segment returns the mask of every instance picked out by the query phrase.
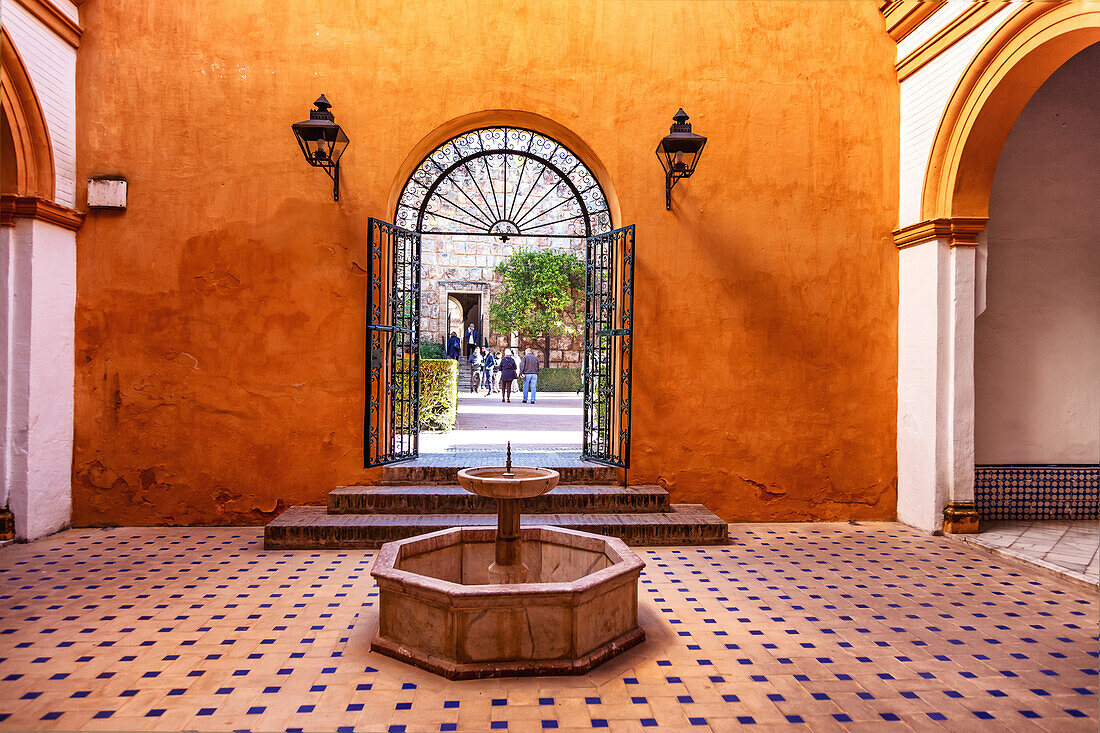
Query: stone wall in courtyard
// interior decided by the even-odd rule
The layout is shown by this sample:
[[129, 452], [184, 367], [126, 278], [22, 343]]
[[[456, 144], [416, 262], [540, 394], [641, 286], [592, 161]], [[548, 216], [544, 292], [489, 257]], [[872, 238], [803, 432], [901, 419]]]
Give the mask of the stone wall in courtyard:
[[[85, 208], [84, 180], [114, 174], [130, 181], [125, 212], [90, 212], [78, 235], [73, 520], [75, 525], [264, 523], [288, 505], [321, 502], [333, 486], [378, 481], [380, 470], [363, 468], [367, 218], [393, 218], [402, 187], [424, 155], [463, 130], [500, 123], [539, 129], [582, 155], [606, 191], [614, 224], [637, 226], [632, 482], [662, 484], [676, 502], [700, 502], [730, 520], [892, 519], [896, 504], [898, 254], [890, 234], [897, 223], [899, 110], [895, 47], [875, 2], [732, 2], [621, 3], [568, 0], [513, 5], [483, 0], [414, 6], [406, 2], [310, 3], [309, 10], [258, 0], [204, 4], [119, 0], [83, 3], [78, 69], [77, 208]], [[289, 130], [323, 91], [351, 142], [342, 160], [339, 202], [325, 173], [307, 165]], [[693, 178], [678, 184], [666, 211], [663, 174], [653, 151], [681, 105], [708, 142]]]
[[[421, 340], [445, 345], [448, 323], [446, 295], [451, 292], [480, 293], [484, 315], [485, 335], [494, 349], [532, 347], [542, 358], [544, 339], [529, 339], [493, 331], [488, 320], [488, 306], [498, 294], [501, 278], [493, 269], [514, 251], [522, 249], [549, 249], [570, 252], [583, 260], [585, 255], [584, 239], [511, 238], [505, 243], [495, 236], [427, 235], [422, 236], [421, 305]], [[550, 366], [579, 368], [583, 352], [583, 337], [572, 338], [552, 337]], [[462, 331], [451, 324], [451, 330]]]

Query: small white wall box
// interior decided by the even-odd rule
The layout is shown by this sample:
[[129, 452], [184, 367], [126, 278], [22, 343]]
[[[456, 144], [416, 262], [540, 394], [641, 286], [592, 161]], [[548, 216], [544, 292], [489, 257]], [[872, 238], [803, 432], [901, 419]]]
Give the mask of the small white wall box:
[[100, 179], [89, 179], [87, 193], [87, 204], [89, 208], [126, 209], [127, 180], [118, 179], [98, 178]]

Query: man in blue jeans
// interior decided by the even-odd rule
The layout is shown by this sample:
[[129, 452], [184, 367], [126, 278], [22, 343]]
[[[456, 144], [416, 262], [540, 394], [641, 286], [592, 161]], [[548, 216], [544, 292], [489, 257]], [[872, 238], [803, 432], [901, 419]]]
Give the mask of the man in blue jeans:
[[[535, 403], [536, 399], [537, 381], [538, 374], [540, 367], [538, 359], [533, 353], [532, 349], [527, 348], [520, 364], [520, 373], [522, 377], [523, 403]], [[530, 397], [528, 400], [528, 391], [530, 391]]]

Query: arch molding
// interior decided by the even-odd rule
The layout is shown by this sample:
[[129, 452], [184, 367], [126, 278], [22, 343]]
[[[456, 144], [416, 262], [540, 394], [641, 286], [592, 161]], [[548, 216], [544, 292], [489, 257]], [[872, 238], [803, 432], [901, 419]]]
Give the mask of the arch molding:
[[14, 144], [16, 173], [15, 190], [3, 192], [49, 200], [54, 198], [55, 181], [52, 148], [43, 112], [25, 65], [6, 29], [0, 26], [0, 46], [0, 106], [11, 131]]
[[1049, 76], [1075, 54], [1100, 40], [1100, 3], [1071, 2], [1067, 3], [1028, 3], [1003, 23], [979, 51], [954, 89], [938, 129], [930, 157], [922, 197], [922, 219], [961, 218], [987, 218], [993, 176], [1003, 146], [1016, 119], [1029, 99]]

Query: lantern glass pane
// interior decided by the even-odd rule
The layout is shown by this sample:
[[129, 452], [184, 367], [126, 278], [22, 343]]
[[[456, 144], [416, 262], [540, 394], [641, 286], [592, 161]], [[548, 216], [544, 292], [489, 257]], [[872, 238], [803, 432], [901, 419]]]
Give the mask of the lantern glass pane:
[[332, 163], [337, 163], [341, 157], [349, 142], [348, 138], [341, 128], [336, 127], [334, 139], [331, 144], [329, 156]]

